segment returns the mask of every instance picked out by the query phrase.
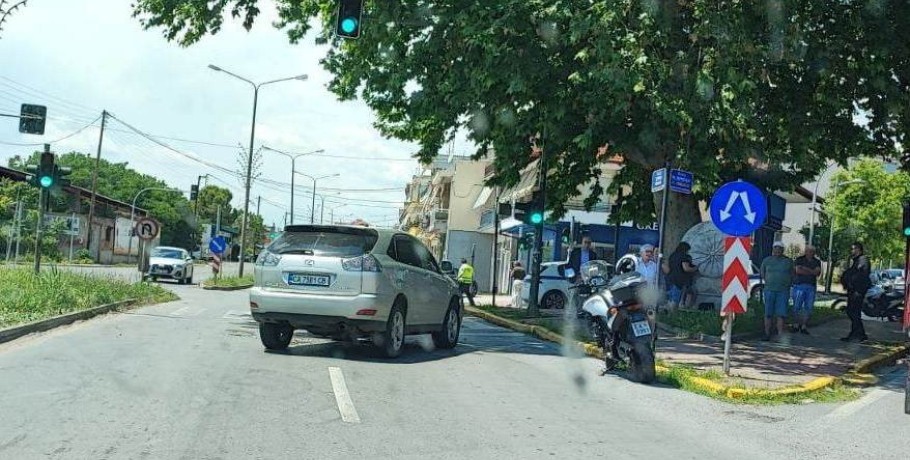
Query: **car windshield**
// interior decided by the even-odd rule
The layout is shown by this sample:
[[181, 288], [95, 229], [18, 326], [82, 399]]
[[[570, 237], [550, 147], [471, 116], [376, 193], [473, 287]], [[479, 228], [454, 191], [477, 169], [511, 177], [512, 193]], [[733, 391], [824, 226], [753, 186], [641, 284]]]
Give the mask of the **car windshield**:
[[362, 255], [372, 249], [378, 239], [374, 234], [352, 233], [340, 231], [309, 231], [307, 232], [285, 232], [269, 246], [268, 251], [275, 254], [299, 254], [334, 257], [354, 257]]
[[183, 253], [181, 250], [165, 248], [156, 248], [152, 250], [151, 255], [153, 257], [167, 258], [174, 259], [183, 259], [184, 257]]

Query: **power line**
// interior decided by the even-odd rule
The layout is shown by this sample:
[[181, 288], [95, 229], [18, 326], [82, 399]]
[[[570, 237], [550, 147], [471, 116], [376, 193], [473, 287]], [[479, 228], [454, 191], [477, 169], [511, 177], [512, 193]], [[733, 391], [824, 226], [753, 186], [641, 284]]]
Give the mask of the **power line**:
[[2, 141], [0, 141], [0, 144], [6, 145], [17, 146], [42, 146], [45, 144], [52, 144], [63, 141], [76, 135], [80, 133], [86, 129], [94, 125], [101, 117], [100, 114], [97, 118], [90, 123], [71, 133], [60, 138], [50, 141], [38, 143], [17, 143]]

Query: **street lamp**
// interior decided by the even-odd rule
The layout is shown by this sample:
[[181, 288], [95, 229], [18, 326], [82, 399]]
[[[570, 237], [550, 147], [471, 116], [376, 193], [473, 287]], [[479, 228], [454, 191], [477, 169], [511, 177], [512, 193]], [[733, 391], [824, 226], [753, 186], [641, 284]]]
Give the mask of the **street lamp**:
[[130, 237], [128, 243], [128, 249], [127, 258], [131, 257], [131, 251], [134, 234], [134, 219], [135, 213], [136, 203], [140, 195], [148, 191], [158, 190], [159, 191], [168, 191], [180, 193], [184, 193], [182, 190], [163, 187], [148, 187], [140, 190], [134, 197], [132, 201], [130, 220]]
[[330, 225], [334, 225], [335, 224], [334, 213], [335, 210], [341, 208], [345, 206], [347, 206], [346, 202], [345, 204], [341, 204], [337, 206], [330, 208]]
[[[830, 294], [833, 274], [833, 240], [835, 221], [835, 216], [831, 214], [831, 218], [829, 224], [829, 239], [827, 251], [828, 251], [828, 268], [826, 276], [825, 291], [826, 294]], [[840, 187], [844, 185], [849, 185], [853, 184], [866, 183], [866, 181], [861, 179], [855, 179], [844, 182], [837, 182], [834, 184], [833, 191], [835, 195]]]
[[244, 271], [245, 251], [245, 239], [248, 221], [249, 205], [250, 194], [254, 144], [255, 134], [255, 128], [259, 88], [269, 84], [292, 80], [306, 81], [309, 77], [305, 74], [263, 82], [257, 84], [252, 81], [210, 63], [208, 67], [213, 70], [225, 73], [238, 79], [250, 84], [254, 90], [254, 94], [252, 118], [250, 141], [249, 151], [246, 168], [245, 185], [244, 212], [242, 216], [241, 231], [239, 276], [243, 276]]
[[267, 146], [263, 146], [263, 149], [271, 151], [285, 156], [291, 159], [292, 163], [291, 186], [290, 215], [290, 224], [294, 224], [294, 208], [295, 186], [295, 162], [298, 157], [312, 154], [324, 152], [324, 149], [319, 149], [311, 152], [295, 153], [287, 152], [271, 148]]
[[316, 187], [318, 180], [333, 177], [337, 177], [341, 175], [338, 173], [316, 177], [310, 176], [304, 173], [296, 173], [304, 176], [312, 180], [313, 184], [311, 218], [311, 224], [314, 224], [315, 220], [315, 207], [316, 191]]
[[[326, 194], [322, 193], [323, 194], [319, 194], [321, 200], [320, 209], [321, 216], [320, 217], [320, 224], [321, 226], [324, 222], [324, 214], [325, 204]], [[340, 195], [340, 192], [336, 192], [331, 195]]]

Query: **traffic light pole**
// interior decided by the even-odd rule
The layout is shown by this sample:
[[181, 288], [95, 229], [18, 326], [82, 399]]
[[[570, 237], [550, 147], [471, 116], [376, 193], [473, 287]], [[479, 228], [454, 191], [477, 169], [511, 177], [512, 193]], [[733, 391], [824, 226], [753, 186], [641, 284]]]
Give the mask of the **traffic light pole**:
[[35, 258], [34, 265], [35, 275], [40, 273], [41, 250], [42, 230], [43, 222], [47, 197], [47, 192], [44, 187], [40, 187], [39, 190], [38, 217], [36, 228]]
[[[539, 296], [543, 239], [544, 219], [539, 222], [534, 224], [534, 239], [531, 260], [532, 277], [529, 293], [529, 301], [528, 316], [535, 317], [539, 315]], [[540, 195], [541, 199], [540, 208], [541, 212], [545, 211], [547, 175], [546, 148], [541, 149], [538, 182], [540, 189]]]

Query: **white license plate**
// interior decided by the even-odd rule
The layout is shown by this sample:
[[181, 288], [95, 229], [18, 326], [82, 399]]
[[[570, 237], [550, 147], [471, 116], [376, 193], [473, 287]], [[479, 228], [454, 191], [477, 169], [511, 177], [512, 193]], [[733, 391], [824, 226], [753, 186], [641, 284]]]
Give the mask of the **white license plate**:
[[640, 337], [646, 335], [650, 335], [652, 332], [648, 321], [639, 321], [631, 323], [633, 332], [636, 337]]
[[330, 285], [330, 280], [328, 276], [293, 274], [288, 274], [288, 285], [318, 286], [322, 286], [326, 287]]

